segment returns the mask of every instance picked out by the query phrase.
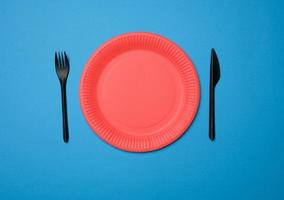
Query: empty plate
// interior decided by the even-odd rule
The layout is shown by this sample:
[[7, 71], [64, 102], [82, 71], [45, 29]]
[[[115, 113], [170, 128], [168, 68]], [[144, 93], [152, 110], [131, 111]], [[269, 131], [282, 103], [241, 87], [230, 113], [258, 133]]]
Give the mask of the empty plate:
[[186, 130], [191, 124], [198, 109], [200, 94], [200, 90], [198, 77], [194, 67], [188, 56], [175, 44], [169, 40], [157, 34], [140, 32], [122, 34], [110, 40], [101, 46], [90, 58], [86, 65], [81, 78], [80, 87], [80, 102], [82, 110], [87, 122], [95, 133], [102, 139], [111, 145], [126, 151], [137, 152], [144, 152], [156, 150], [162, 148], [178, 139]]

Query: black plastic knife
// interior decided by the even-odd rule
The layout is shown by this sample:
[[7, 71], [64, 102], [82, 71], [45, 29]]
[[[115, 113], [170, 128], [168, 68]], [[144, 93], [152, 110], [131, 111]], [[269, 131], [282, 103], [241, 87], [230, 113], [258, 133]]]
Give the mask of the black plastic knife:
[[210, 108], [209, 115], [209, 137], [213, 142], [215, 139], [215, 88], [217, 84], [220, 79], [220, 67], [217, 55], [213, 47], [211, 50], [210, 75], [210, 97], [209, 110]]

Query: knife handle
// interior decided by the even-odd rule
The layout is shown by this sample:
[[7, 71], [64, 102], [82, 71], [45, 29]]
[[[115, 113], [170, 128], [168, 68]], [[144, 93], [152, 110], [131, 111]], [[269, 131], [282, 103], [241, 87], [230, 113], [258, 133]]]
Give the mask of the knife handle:
[[214, 83], [213, 85], [211, 81], [210, 88], [210, 95], [209, 112], [209, 137], [213, 142], [215, 139], [215, 96]]

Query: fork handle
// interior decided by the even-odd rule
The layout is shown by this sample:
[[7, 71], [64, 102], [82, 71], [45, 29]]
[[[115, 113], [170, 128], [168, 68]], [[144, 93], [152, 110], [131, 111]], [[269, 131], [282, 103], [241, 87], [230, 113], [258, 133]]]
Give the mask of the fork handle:
[[67, 106], [66, 88], [66, 83], [62, 82], [61, 85], [61, 89], [62, 105], [62, 110], [63, 126], [63, 139], [65, 143], [68, 143], [69, 139], [69, 134], [68, 123]]

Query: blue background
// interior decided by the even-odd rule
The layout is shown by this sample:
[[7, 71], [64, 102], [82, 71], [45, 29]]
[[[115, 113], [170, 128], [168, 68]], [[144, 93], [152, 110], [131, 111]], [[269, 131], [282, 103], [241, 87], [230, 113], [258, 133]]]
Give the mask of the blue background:
[[[26, 1], [0, 0], [0, 7], [0, 100], [0, 199], [128, 199], [283, 199], [284, 177], [284, 133], [283, 129], [284, 97], [283, 93], [284, 79], [284, 25], [284, 1], [263, 0], [259, 1], [231, 0], [217, 1], [184, 0], [102, 1], [67, 0], [47, 1]], [[78, 94], [80, 76], [86, 62], [95, 49], [113, 36], [130, 31], [146, 31], [161, 34], [180, 45], [190, 56], [198, 72], [201, 84], [201, 101], [199, 111], [193, 124], [183, 137], [168, 147], [156, 152], [140, 154], [123, 152], [108, 145], [99, 139], [87, 125], [80, 110]], [[54, 54], [55, 50], [66, 50], [71, 58], [71, 70], [68, 81], [68, 98], [70, 130], [70, 142], [67, 146], [62, 141], [60, 91], [54, 67]], [[217, 139], [214, 144], [208, 140], [208, 98], [209, 60], [211, 47], [215, 47], [221, 64], [221, 79], [216, 89]]]

